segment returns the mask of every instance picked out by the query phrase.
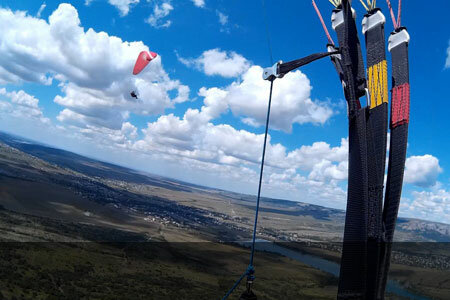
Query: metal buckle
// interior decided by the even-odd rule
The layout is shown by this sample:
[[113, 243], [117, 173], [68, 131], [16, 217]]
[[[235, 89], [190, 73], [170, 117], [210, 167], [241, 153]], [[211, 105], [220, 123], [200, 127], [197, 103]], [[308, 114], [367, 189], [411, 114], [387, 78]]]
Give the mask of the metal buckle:
[[279, 74], [278, 69], [279, 65], [283, 62], [280, 60], [271, 67], [265, 68], [264, 67], [263, 74], [263, 79], [266, 80], [272, 81], [276, 79], [277, 78], [281, 78], [285, 75], [283, 74]]

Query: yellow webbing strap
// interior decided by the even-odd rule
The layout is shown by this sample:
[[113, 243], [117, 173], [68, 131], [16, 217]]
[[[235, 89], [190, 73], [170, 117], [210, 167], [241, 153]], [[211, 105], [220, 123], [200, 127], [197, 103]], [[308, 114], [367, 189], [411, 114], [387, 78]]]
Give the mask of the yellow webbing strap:
[[367, 79], [368, 89], [370, 93], [370, 109], [374, 108], [384, 103], [388, 103], [388, 93], [387, 70], [387, 63], [385, 59], [379, 63], [372, 66], [367, 69]]

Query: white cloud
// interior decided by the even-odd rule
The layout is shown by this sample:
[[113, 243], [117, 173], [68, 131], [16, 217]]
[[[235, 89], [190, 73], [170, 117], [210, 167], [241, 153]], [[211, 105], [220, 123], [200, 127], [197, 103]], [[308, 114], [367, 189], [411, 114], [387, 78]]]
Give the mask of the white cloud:
[[449, 41], [449, 45], [447, 49], [447, 56], [445, 66], [445, 68], [450, 68], [450, 43]]
[[309, 175], [309, 178], [319, 181], [325, 181], [326, 179], [343, 180], [347, 179], [348, 171], [348, 162], [344, 161], [338, 164], [339, 165], [333, 164], [327, 160], [322, 160], [322, 161], [314, 165], [312, 170]]
[[[0, 83], [11, 83], [16, 84], [26, 81], [48, 84], [57, 79], [64, 94], [55, 97], [55, 102], [64, 107], [59, 117], [60, 120], [83, 125], [105, 126], [115, 130], [119, 129], [131, 113], [143, 115], [158, 114], [178, 103], [188, 100], [189, 88], [176, 80], [171, 80], [163, 68], [160, 55], [138, 76], [132, 76], [131, 71], [139, 51], [149, 49], [141, 42], [127, 42], [103, 32], [96, 32], [92, 29], [85, 30], [80, 24], [77, 10], [69, 4], [61, 4], [51, 15], [48, 22], [28, 15], [24, 12], [14, 12], [0, 8], [0, 28], [3, 28], [0, 40], [3, 48], [0, 60]], [[138, 100], [132, 98], [129, 94], [133, 89], [140, 95]], [[169, 96], [169, 91], [177, 91], [178, 95], [174, 99]]]
[[118, 148], [124, 150], [129, 150], [132, 146], [132, 144], [137, 137], [137, 128], [129, 122], [126, 122], [122, 124], [121, 128], [114, 130], [104, 127], [98, 127], [89, 125], [85, 128], [81, 129], [79, 133], [85, 138], [102, 147], [113, 149]]
[[219, 19], [219, 23], [223, 26], [227, 24], [228, 22], [228, 16], [221, 12], [217, 10], [216, 13]]
[[169, 3], [171, 2], [163, 2], [161, 5], [155, 4], [153, 11], [153, 13], [147, 18], [146, 22], [150, 24], [152, 26], [156, 28], [166, 28], [170, 26], [171, 24], [171, 20], [162, 20], [164, 19], [168, 16], [173, 9], [173, 6]]
[[193, 4], [198, 7], [203, 8], [205, 5], [205, 1], [203, 0], [192, 0]]
[[109, 3], [114, 6], [118, 9], [121, 15], [121, 16], [125, 16], [129, 13], [130, 9], [131, 6], [134, 5], [138, 4], [140, 1], [141, 0], [108, 0]]
[[408, 201], [408, 199], [402, 199], [402, 202], [400, 210], [401, 213], [407, 216], [424, 219], [447, 223], [450, 223], [450, 192], [444, 189], [438, 189], [430, 191], [416, 191], [412, 192], [413, 201]]
[[[308, 123], [323, 124], [332, 116], [333, 112], [330, 107], [317, 101], [312, 101], [310, 97], [311, 87], [309, 79], [299, 70], [287, 74], [282, 80], [276, 82], [277, 86], [273, 91], [273, 98], [271, 112], [271, 128], [282, 130], [288, 132], [292, 130], [292, 124], [296, 123], [301, 124]], [[267, 81], [261, 80], [263, 69], [258, 66], [251, 66], [242, 76], [242, 80], [235, 81], [229, 86], [223, 89], [214, 88], [206, 94], [204, 89], [200, 91], [207, 96], [212, 96], [217, 92], [225, 95], [222, 100], [227, 103], [232, 112], [237, 116], [243, 116], [243, 121], [249, 125], [261, 125], [265, 123], [270, 85]]]
[[[141, 0], [108, 0], [108, 3], [114, 6], [118, 9], [121, 16], [123, 17], [127, 15], [129, 15], [128, 14], [130, 10], [133, 5], [137, 5], [140, 1]], [[93, 0], [85, 0], [84, 4], [87, 6], [89, 6]]]
[[0, 88], [0, 95], [4, 96], [10, 100], [9, 102], [4, 101], [0, 101], [0, 114], [6, 114], [13, 117], [20, 118], [26, 120], [31, 119], [36, 120], [44, 124], [49, 124], [50, 120], [44, 116], [42, 111], [38, 104], [39, 104], [39, 100], [33, 96], [28, 94], [22, 90], [17, 91], [7, 92], [5, 88]]
[[426, 187], [435, 186], [438, 175], [443, 171], [439, 164], [439, 160], [435, 157], [431, 155], [427, 154], [422, 156], [414, 156], [407, 158], [405, 165], [405, 182], [413, 184], [422, 187]]
[[108, 0], [109, 4], [114, 5], [119, 10], [120, 14], [122, 17], [128, 15], [128, 14], [130, 11], [130, 7], [139, 3], [139, 0]]
[[243, 56], [232, 51], [230, 52], [223, 51], [217, 48], [215, 49], [211, 49], [203, 52], [201, 56], [195, 59], [190, 59], [182, 58], [177, 54], [179, 61], [188, 66], [192, 66], [204, 72], [205, 74], [210, 76], [217, 75], [225, 77], [235, 77], [247, 71], [250, 66], [250, 62], [245, 58]]
[[41, 14], [46, 7], [45, 1], [40, 7], [36, 15], [37, 18], [40, 18], [41, 16]]
[[[227, 124], [213, 125], [211, 121], [227, 111], [227, 102], [223, 100], [227, 96], [227, 92], [216, 88], [211, 89], [201, 89], [199, 95], [204, 97], [204, 105], [199, 109], [188, 109], [182, 119], [172, 114], [160, 116], [155, 122], [149, 123], [147, 128], [143, 131], [145, 135], [145, 139], [139, 142], [139, 147], [147, 147], [151, 151], [161, 151], [200, 160], [234, 165], [239, 164], [259, 164], [263, 134], [257, 134], [244, 130], [238, 130]], [[304, 146], [288, 153], [285, 147], [280, 144], [272, 144], [268, 135], [267, 162], [268, 166], [284, 169], [291, 168], [299, 168], [303, 170], [311, 171], [316, 164], [326, 160], [330, 162], [346, 162], [346, 152], [348, 148], [347, 140], [343, 139], [340, 147], [332, 147], [324, 142], [319, 142], [309, 146]]]

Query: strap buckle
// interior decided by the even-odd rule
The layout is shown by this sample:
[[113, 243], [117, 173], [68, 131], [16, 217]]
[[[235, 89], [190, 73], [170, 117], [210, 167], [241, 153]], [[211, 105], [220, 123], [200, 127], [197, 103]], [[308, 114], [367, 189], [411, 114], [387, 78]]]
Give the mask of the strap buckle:
[[263, 74], [263, 79], [266, 80], [272, 81], [276, 79], [277, 78], [281, 78], [285, 75], [279, 73], [279, 65], [282, 64], [282, 61], [280, 60], [271, 67], [265, 68], [264, 67]]

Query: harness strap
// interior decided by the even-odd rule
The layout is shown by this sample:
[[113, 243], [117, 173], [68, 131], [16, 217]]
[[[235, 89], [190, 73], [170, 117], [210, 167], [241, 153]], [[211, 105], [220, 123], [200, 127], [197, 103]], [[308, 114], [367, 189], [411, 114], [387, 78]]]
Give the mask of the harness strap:
[[383, 187], [385, 168], [387, 140], [388, 118], [388, 97], [387, 68], [385, 46], [385, 39], [384, 30], [385, 18], [380, 9], [372, 9], [365, 16], [362, 22], [366, 45], [367, 77], [368, 90], [370, 95], [370, 101], [367, 108], [367, 141], [368, 155], [367, 159], [368, 165], [368, 201], [367, 256], [367, 276], [366, 299], [376, 299], [376, 294], [379, 278], [379, 262], [382, 227], [381, 219], [382, 215]]
[[366, 86], [364, 66], [358, 35], [352, 9], [348, 0], [342, 0], [342, 9], [333, 10], [332, 20], [333, 26], [337, 34], [341, 52], [344, 81], [346, 85], [346, 97], [348, 105], [349, 119], [349, 168], [347, 205], [340, 272], [338, 291], [338, 299], [359, 299], [364, 298], [366, 287], [366, 256], [368, 192], [367, 161], [366, 112], [365, 108], [361, 108], [359, 98], [364, 95]]
[[382, 219], [384, 232], [384, 237], [382, 251], [380, 254], [380, 284], [377, 295], [377, 299], [384, 299], [384, 295], [390, 264], [392, 245], [399, 207], [402, 189], [407, 147], [409, 116], [410, 97], [409, 86], [409, 65], [408, 52], [409, 36], [405, 28], [399, 28], [392, 33], [389, 39], [390, 49], [392, 60], [392, 99], [390, 128], [391, 126], [389, 159], [383, 215]]
[[325, 52], [312, 54], [308, 56], [295, 60], [279, 64], [278, 67], [278, 73], [282, 76], [293, 70], [310, 63], [316, 60], [329, 56], [334, 55], [339, 53], [339, 51], [335, 51], [331, 52]]

